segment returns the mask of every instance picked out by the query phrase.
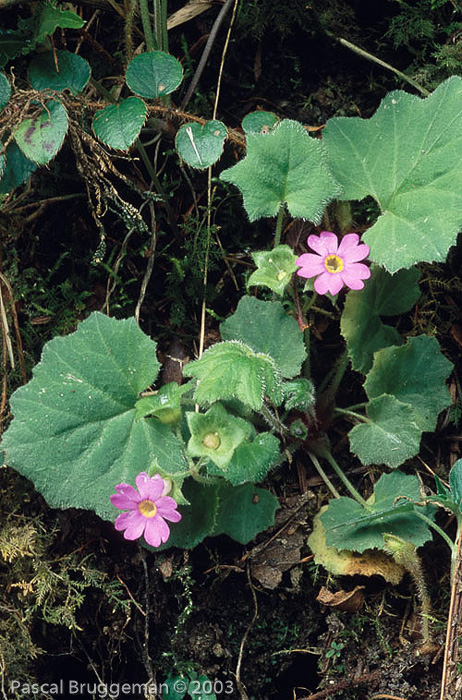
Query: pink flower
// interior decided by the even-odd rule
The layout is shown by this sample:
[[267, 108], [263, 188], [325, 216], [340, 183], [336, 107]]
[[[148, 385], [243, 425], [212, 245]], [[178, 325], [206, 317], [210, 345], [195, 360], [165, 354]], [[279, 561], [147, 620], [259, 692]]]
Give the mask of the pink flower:
[[298, 275], [306, 278], [317, 277], [314, 283], [314, 289], [319, 294], [327, 294], [336, 295], [341, 289], [345, 285], [354, 290], [358, 290], [364, 287], [363, 280], [369, 278], [371, 273], [367, 266], [359, 262], [368, 256], [370, 251], [369, 246], [359, 243], [359, 237], [356, 233], [345, 234], [339, 245], [337, 236], [333, 232], [322, 231], [319, 236], [311, 234], [307, 240], [308, 244], [317, 254], [308, 253], [302, 254], [295, 263], [302, 269], [297, 270]]
[[124, 532], [125, 540], [136, 540], [144, 534], [145, 541], [152, 546], [157, 547], [166, 542], [170, 535], [170, 529], [166, 521], [177, 522], [181, 520], [181, 514], [176, 510], [177, 504], [174, 499], [166, 495], [170, 491], [171, 485], [168, 480], [163, 479], [158, 473], [151, 477], [145, 472], [140, 472], [135, 480], [138, 491], [130, 485], [125, 483], [118, 484], [115, 488], [117, 493], [110, 496], [111, 503], [117, 508], [128, 511], [121, 514], [116, 518], [115, 525], [116, 530]]

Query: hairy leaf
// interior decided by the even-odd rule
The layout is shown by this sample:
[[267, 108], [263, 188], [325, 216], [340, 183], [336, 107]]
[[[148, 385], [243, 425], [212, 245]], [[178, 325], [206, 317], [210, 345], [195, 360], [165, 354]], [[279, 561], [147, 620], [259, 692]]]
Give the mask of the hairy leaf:
[[218, 516], [213, 535], [226, 534], [242, 544], [246, 544], [250, 541], [260, 532], [273, 525], [275, 512], [279, 506], [277, 498], [268, 491], [247, 483], [239, 486], [219, 485], [219, 503]]
[[369, 119], [338, 117], [329, 120], [323, 133], [323, 140], [329, 156], [329, 165], [335, 177], [344, 189], [342, 199], [360, 200], [371, 194], [380, 206], [381, 215], [375, 224], [363, 235], [363, 242], [371, 247], [371, 259], [383, 265], [391, 272], [410, 267], [420, 261], [441, 261], [445, 259], [450, 246], [455, 244], [457, 233], [462, 229], [462, 79], [454, 75], [443, 83], [425, 100], [398, 90], [385, 97], [374, 116]]
[[45, 345], [41, 361], [34, 370], [34, 379], [14, 393], [11, 402], [14, 419], [5, 434], [2, 446], [6, 451], [7, 463], [32, 481], [52, 507], [78, 507], [91, 509], [104, 518], [112, 519], [117, 513], [108, 500], [116, 484], [122, 482], [134, 483], [137, 473], [148, 470], [154, 459], [164, 474], [183, 476], [189, 470], [182, 451], [182, 444], [167, 426], [154, 418], [136, 420], [136, 403], [140, 392], [155, 382], [159, 369], [155, 344], [139, 328], [134, 320], [119, 321], [95, 312], [79, 326], [76, 332], [63, 338], [55, 338]]
[[237, 186], [243, 194], [244, 206], [251, 221], [265, 216], [271, 217], [277, 214], [281, 206], [285, 205], [292, 216], [306, 218], [318, 224], [328, 202], [341, 192], [341, 188], [331, 174], [327, 166], [322, 142], [311, 138], [300, 123], [290, 120], [282, 120], [270, 134], [249, 133], [247, 137], [247, 154], [243, 160], [221, 174], [221, 179]]
[[252, 273], [249, 278], [247, 284], [247, 288], [253, 285], [268, 287], [277, 294], [282, 295], [287, 285], [291, 281], [293, 273], [297, 270], [296, 261], [297, 257], [288, 245], [280, 245], [269, 251], [265, 251], [252, 253], [253, 260], [257, 266], [257, 270]]
[[353, 453], [357, 455], [363, 464], [385, 464], [395, 469], [406, 460], [418, 453], [422, 431], [416, 422], [414, 412], [410, 405], [403, 403], [393, 396], [385, 394], [371, 400], [367, 405], [368, 421], [355, 426], [349, 433], [350, 447]]
[[[371, 548], [384, 549], [383, 533], [393, 534], [418, 547], [431, 539], [431, 532], [427, 524], [416, 515], [417, 506], [413, 505], [412, 501], [420, 502], [420, 485], [417, 477], [397, 471], [390, 474], [383, 474], [375, 485], [373, 496], [369, 499], [367, 509], [351, 498], [341, 497], [330, 501], [327, 511], [320, 518], [326, 530], [326, 544], [341, 550], [351, 550], [361, 552]], [[423, 511], [429, 518], [434, 511], [432, 506]], [[399, 500], [399, 496], [407, 498]]]
[[223, 340], [240, 340], [248, 345], [257, 353], [264, 353], [273, 358], [283, 377], [292, 378], [299, 373], [306, 354], [302, 333], [296, 321], [292, 316], [288, 316], [280, 302], [263, 301], [249, 296], [243, 296], [239, 302], [235, 313], [223, 322], [220, 327]]
[[393, 395], [401, 402], [411, 406], [415, 421], [422, 431], [430, 431], [434, 430], [439, 413], [451, 403], [450, 393], [445, 383], [454, 366], [441, 352], [438, 342], [435, 337], [421, 335], [408, 338], [406, 344], [400, 347], [385, 348], [374, 354], [374, 363], [364, 385], [369, 398], [373, 399], [385, 394]]
[[371, 277], [364, 289], [359, 291], [351, 291], [347, 294], [344, 308], [341, 319], [341, 330], [347, 342], [348, 350], [354, 370], [364, 373], [368, 372], [372, 365], [374, 352], [390, 345], [401, 345], [402, 341], [398, 332], [394, 326], [387, 325], [381, 320], [381, 316], [394, 316], [410, 310], [421, 294], [418, 285], [419, 271], [415, 268], [399, 271], [393, 276], [381, 267], [373, 265]]
[[256, 411], [260, 409], [265, 395], [274, 403], [278, 405], [282, 399], [281, 380], [279, 369], [271, 357], [262, 353], [255, 353], [250, 347], [239, 341], [230, 341], [215, 344], [204, 352], [201, 358], [189, 363], [184, 370], [184, 375], [199, 380], [193, 398], [201, 405], [213, 403], [217, 401], [236, 398]]

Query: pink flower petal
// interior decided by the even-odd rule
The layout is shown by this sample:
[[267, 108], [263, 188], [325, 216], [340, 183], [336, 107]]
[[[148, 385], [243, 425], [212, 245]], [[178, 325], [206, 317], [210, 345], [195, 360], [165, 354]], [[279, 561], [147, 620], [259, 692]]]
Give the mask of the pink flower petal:
[[164, 488], [164, 483], [162, 477], [158, 474], [150, 478], [146, 472], [142, 472], [137, 475], [135, 481], [142, 500], [147, 499], [154, 501], [159, 497], [160, 497]]
[[170, 535], [170, 528], [162, 517], [157, 515], [147, 521], [144, 536], [146, 542], [152, 546], [157, 547], [162, 543], [165, 543], [168, 539]]
[[141, 499], [137, 491], [130, 484], [122, 483], [115, 486], [117, 494], [111, 495], [110, 500], [114, 506], [120, 509], [133, 509]]
[[[157, 511], [160, 516], [168, 520], [172, 523], [176, 523], [180, 522], [181, 518], [181, 514], [176, 509], [176, 504], [174, 500], [175, 507], [170, 506], [166, 506], [158, 501], [157, 506]], [[161, 498], [161, 502], [165, 499]]]
[[128, 512], [120, 514], [115, 521], [115, 529], [119, 531], [124, 530], [124, 538], [130, 540], [138, 539], [143, 533], [146, 524], [146, 520], [137, 509]]
[[326, 271], [317, 278], [314, 283], [314, 288], [317, 293], [322, 295], [323, 294], [329, 293], [334, 296], [340, 291], [343, 286], [342, 275], [338, 273], [339, 274], [332, 274]]
[[370, 252], [370, 247], [364, 244], [359, 244], [359, 237], [355, 234], [347, 234], [340, 243], [338, 251], [338, 255], [347, 263], [353, 263], [362, 260], [368, 256]]
[[344, 283], [351, 289], [356, 290], [361, 289], [365, 286], [361, 280], [370, 278], [371, 274], [370, 269], [365, 265], [360, 263], [356, 263], [348, 266], [341, 274]]
[[320, 255], [324, 258], [328, 255], [337, 253], [338, 247], [338, 239], [335, 233], [323, 231], [319, 236], [315, 235], [310, 235], [307, 240], [308, 245]]
[[309, 278], [320, 274], [325, 270], [323, 258], [318, 255], [308, 253], [303, 254], [296, 260], [296, 264], [303, 269], [297, 270], [297, 274], [300, 276]]

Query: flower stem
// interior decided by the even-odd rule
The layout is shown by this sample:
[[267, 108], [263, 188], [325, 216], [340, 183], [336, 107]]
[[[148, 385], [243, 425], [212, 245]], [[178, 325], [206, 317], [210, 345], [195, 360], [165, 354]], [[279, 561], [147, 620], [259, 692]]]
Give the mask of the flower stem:
[[146, 47], [147, 51], [153, 51], [158, 48], [157, 43], [152, 30], [147, 0], [139, 0], [139, 5], [142, 24]]
[[339, 466], [328, 448], [322, 445], [316, 445], [316, 451], [318, 455], [326, 459], [344, 485], [355, 500], [366, 509], [370, 508], [365, 500], [355, 488]]
[[323, 469], [320, 463], [315, 454], [308, 450], [308, 454], [314, 465], [319, 474], [324, 482], [335, 498], [340, 498], [340, 495], [336, 489]]

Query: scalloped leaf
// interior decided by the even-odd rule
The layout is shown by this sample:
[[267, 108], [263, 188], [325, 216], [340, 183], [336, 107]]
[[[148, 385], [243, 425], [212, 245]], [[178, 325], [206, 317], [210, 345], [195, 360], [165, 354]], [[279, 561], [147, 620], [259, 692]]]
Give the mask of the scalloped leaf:
[[245, 296], [240, 299], [235, 313], [219, 325], [223, 340], [240, 340], [249, 346], [256, 352], [267, 354], [274, 359], [279, 370], [284, 378], [291, 378], [300, 373], [302, 364], [306, 357], [306, 352], [303, 340], [303, 335], [296, 321], [292, 316], [288, 316], [281, 302], [263, 301], [249, 296]]
[[11, 86], [5, 74], [0, 73], [0, 111], [5, 107], [9, 100], [11, 95]]
[[[327, 510], [322, 514], [320, 519], [326, 531], [326, 544], [338, 549], [362, 552], [368, 549], [384, 549], [383, 533], [392, 534], [419, 547], [432, 538], [430, 527], [416, 515], [416, 507], [410, 501], [421, 501], [420, 484], [417, 477], [397, 472], [382, 475], [375, 485], [374, 492], [369, 500], [366, 508], [353, 499], [345, 497], [330, 500]], [[424, 509], [425, 515], [430, 518], [436, 509], [431, 506]], [[395, 500], [400, 496], [406, 499]]]
[[215, 344], [206, 350], [200, 359], [188, 363], [183, 371], [184, 376], [193, 377], [198, 380], [193, 399], [202, 405], [210, 404], [218, 401], [237, 398], [257, 412], [261, 407], [265, 395], [278, 406], [282, 399], [281, 379], [279, 369], [271, 357], [262, 353], [255, 353], [250, 347], [239, 341], [235, 340]]
[[253, 252], [252, 256], [257, 268], [250, 276], [247, 283], [247, 288], [253, 285], [268, 287], [277, 294], [282, 295], [287, 285], [291, 281], [293, 273], [299, 268], [296, 263], [297, 257], [288, 245], [283, 244], [276, 247], [269, 251]]
[[359, 458], [364, 465], [375, 464], [385, 464], [392, 468], [396, 468], [406, 460], [417, 454], [419, 450], [422, 431], [415, 421], [415, 413], [409, 404], [403, 403], [393, 396], [384, 394], [368, 402], [367, 409], [368, 421], [355, 426], [349, 433], [349, 438], [351, 451]]
[[94, 132], [98, 139], [110, 147], [119, 150], [128, 150], [138, 136], [146, 119], [147, 112], [147, 108], [144, 102], [140, 98], [134, 97], [130, 97], [116, 104], [108, 106], [101, 110], [97, 111], [94, 117], [92, 125]]
[[411, 406], [415, 421], [422, 431], [434, 431], [439, 413], [451, 403], [451, 398], [445, 382], [453, 368], [453, 364], [441, 353], [439, 344], [435, 337], [422, 335], [408, 338], [406, 344], [400, 347], [391, 347], [380, 350], [374, 356], [374, 364], [366, 380], [364, 387], [370, 399], [386, 394], [392, 395], [401, 402]]
[[68, 118], [66, 110], [59, 101], [50, 100], [40, 112], [37, 117], [25, 120], [19, 125], [14, 134], [15, 141], [26, 157], [30, 160], [40, 165], [46, 165], [58, 152], [61, 148], [68, 128]]
[[264, 216], [271, 217], [276, 216], [281, 206], [285, 205], [292, 216], [305, 218], [316, 223], [320, 222], [325, 206], [343, 190], [329, 171], [322, 142], [311, 138], [300, 123], [290, 120], [282, 120], [270, 134], [247, 134], [247, 155], [243, 160], [221, 174], [221, 179], [237, 186], [243, 195], [245, 208], [251, 222]]
[[135, 94], [145, 98], [155, 99], [172, 93], [181, 84], [183, 77], [183, 69], [180, 62], [173, 56], [162, 51], [150, 51], [138, 55], [133, 58], [127, 66], [126, 75], [126, 82], [128, 86]]
[[225, 534], [242, 544], [246, 544], [253, 539], [259, 533], [273, 525], [275, 513], [279, 506], [277, 498], [269, 491], [256, 487], [252, 484], [247, 483], [239, 486], [233, 486], [225, 484], [219, 486], [219, 506], [217, 519], [213, 535]]
[[372, 365], [374, 352], [390, 345], [402, 345], [401, 337], [395, 327], [383, 323], [380, 316], [392, 316], [404, 313], [412, 308], [420, 296], [420, 290], [418, 285], [419, 271], [415, 268], [399, 271], [393, 276], [381, 267], [372, 265], [371, 277], [363, 290], [357, 291], [351, 291], [347, 294], [341, 320], [341, 330], [347, 342], [348, 350], [354, 370], [367, 374]]
[[382, 213], [378, 220], [363, 236], [363, 242], [371, 247], [371, 259], [383, 265], [391, 272], [410, 267], [420, 261], [444, 261], [462, 226], [462, 78], [454, 76], [444, 82], [429, 96], [423, 99], [398, 90], [388, 94], [370, 119], [338, 117], [329, 120], [323, 133], [323, 140], [329, 156], [329, 165], [335, 177], [344, 189], [342, 199], [361, 200], [370, 195], [378, 202]]
[[175, 547], [186, 549], [192, 549], [214, 530], [216, 524], [219, 502], [217, 485], [206, 485], [189, 478], [184, 481], [182, 490], [189, 503], [185, 506], [181, 505], [178, 509], [182, 516], [181, 521], [170, 525], [170, 537], [166, 543], [157, 548], [153, 548], [145, 544], [144, 546], [152, 551], [159, 551]]
[[40, 363], [35, 367], [33, 379], [14, 393], [10, 401], [14, 418], [3, 439], [2, 446], [6, 451], [6, 460], [9, 465], [34, 482], [35, 487], [45, 498], [51, 507], [73, 507], [91, 509], [103, 518], [114, 519], [116, 511], [108, 500], [116, 484], [122, 482], [134, 483], [137, 473], [148, 469], [155, 458], [164, 475], [183, 477], [189, 470], [183, 454], [182, 443], [167, 426], [154, 418], [136, 420], [136, 403], [140, 393], [154, 382], [158, 374], [159, 364], [156, 358], [156, 344], [140, 330], [134, 319], [120, 321], [96, 312], [80, 324], [76, 332], [62, 338], [55, 338], [45, 345]]
[[62, 91], [68, 89], [75, 95], [82, 91], [89, 82], [91, 75], [90, 63], [80, 56], [67, 51], [57, 50], [37, 54], [31, 61], [29, 65], [29, 77], [31, 84], [34, 89], [39, 91], [47, 89], [58, 91]]
[[227, 131], [225, 126], [222, 122], [215, 120], [211, 120], [202, 125], [194, 122], [184, 125], [178, 130], [175, 141], [176, 150], [182, 159], [190, 166], [197, 169], [204, 169], [214, 164], [222, 155], [225, 140], [227, 136]]

